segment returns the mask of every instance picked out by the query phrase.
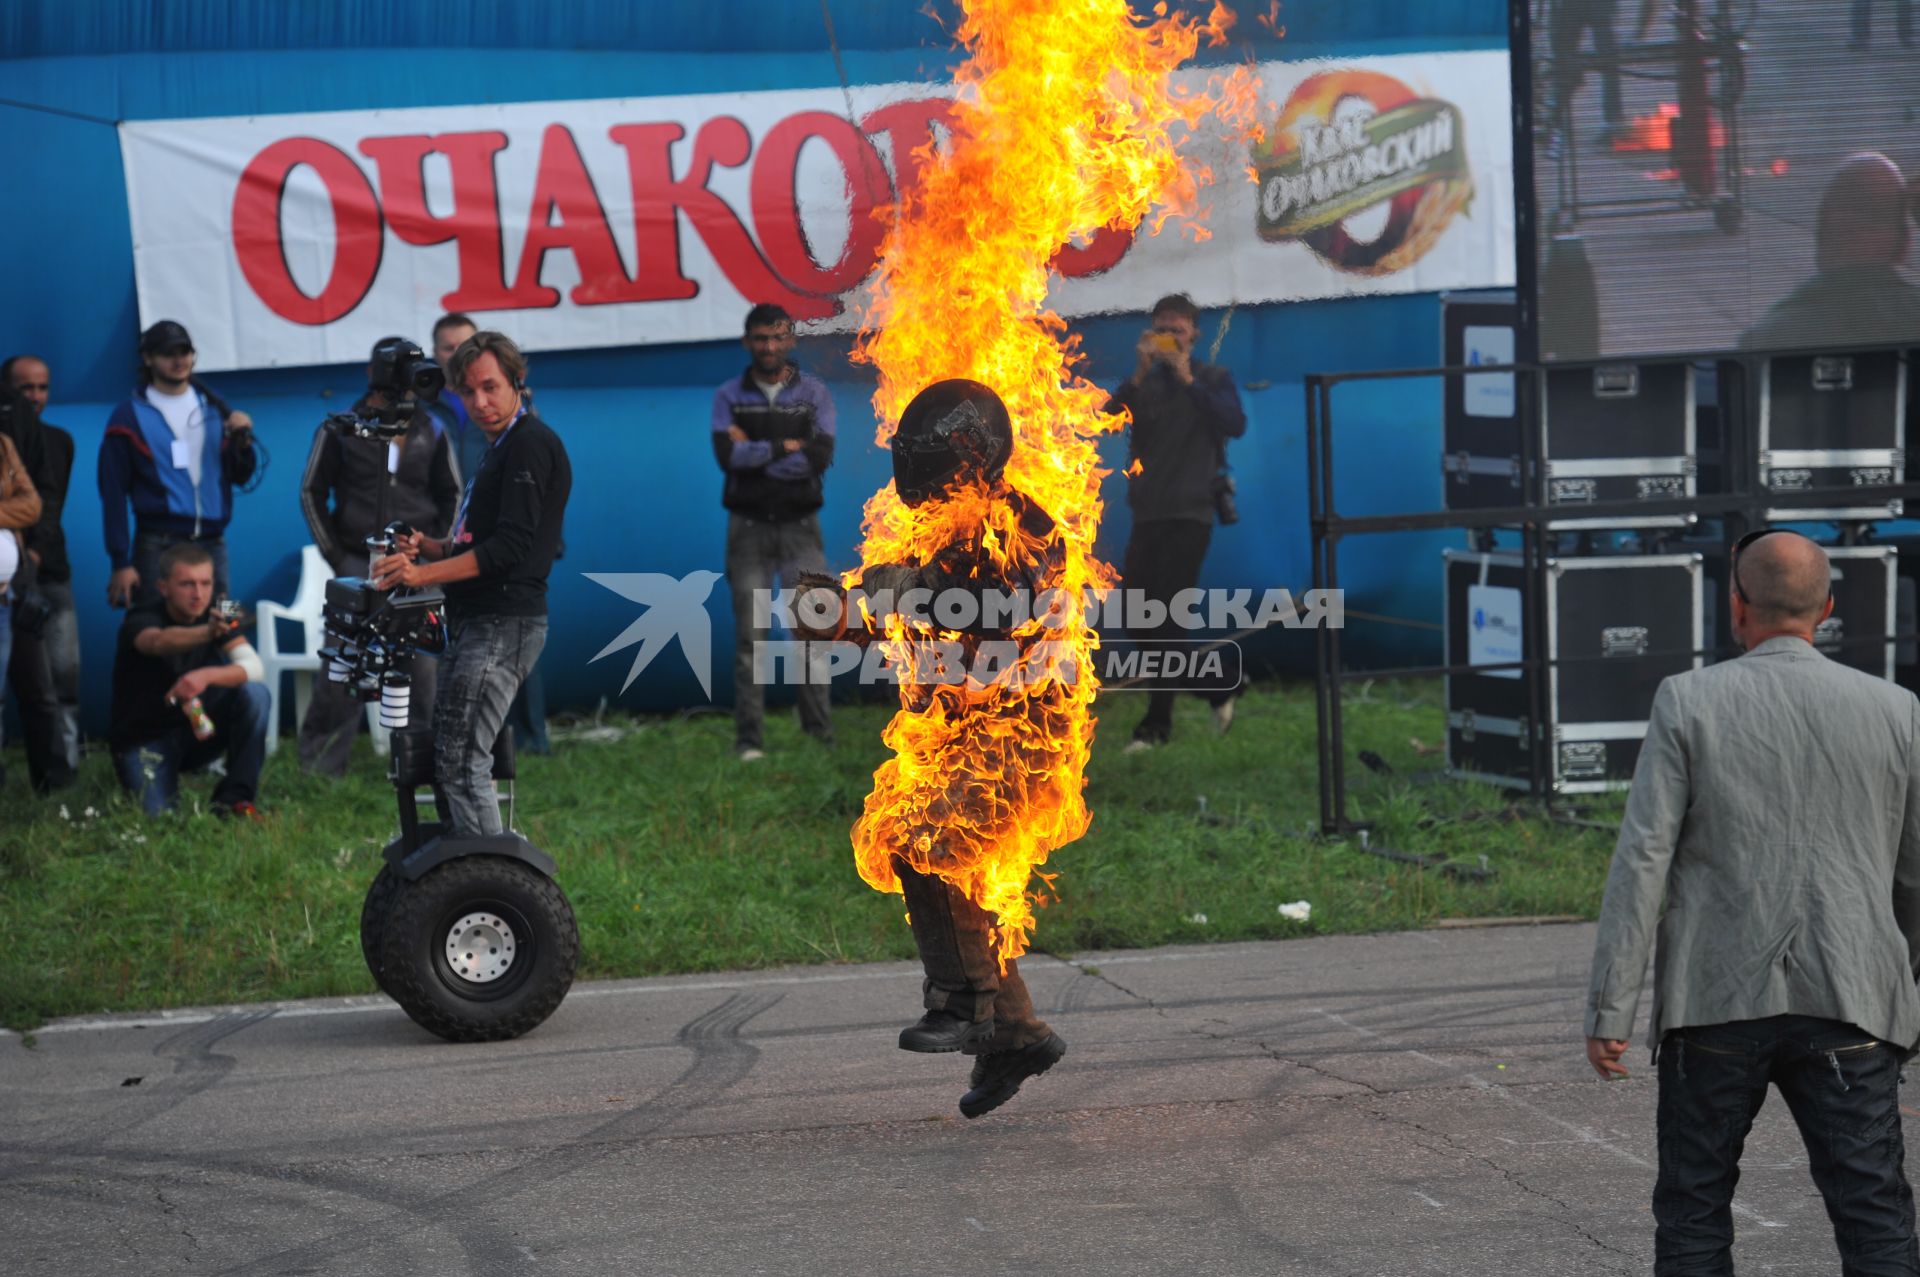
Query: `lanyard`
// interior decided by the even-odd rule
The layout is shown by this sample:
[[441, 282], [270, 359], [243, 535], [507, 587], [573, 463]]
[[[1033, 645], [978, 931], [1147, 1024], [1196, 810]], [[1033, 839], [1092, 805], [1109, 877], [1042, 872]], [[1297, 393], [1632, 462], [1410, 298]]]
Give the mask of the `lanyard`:
[[468, 480], [457, 512], [450, 540], [456, 544], [468, 539], [465, 526], [469, 506], [479, 478], [487, 467], [495, 453], [526, 414], [527, 410], [523, 403], [513, 419], [497, 438], [491, 441], [487, 452], [473, 474]]

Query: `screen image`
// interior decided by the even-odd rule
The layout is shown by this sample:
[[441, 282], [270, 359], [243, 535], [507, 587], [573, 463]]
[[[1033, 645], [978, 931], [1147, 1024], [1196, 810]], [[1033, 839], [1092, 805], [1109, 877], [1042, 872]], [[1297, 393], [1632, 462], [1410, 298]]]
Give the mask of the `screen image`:
[[1909, 0], [1514, 0], [1525, 9], [1529, 42], [1531, 132], [1516, 139], [1532, 150], [1534, 219], [1532, 307], [1543, 362], [1662, 354], [1920, 344], [1920, 280], [1913, 243], [1920, 234], [1920, 4]]

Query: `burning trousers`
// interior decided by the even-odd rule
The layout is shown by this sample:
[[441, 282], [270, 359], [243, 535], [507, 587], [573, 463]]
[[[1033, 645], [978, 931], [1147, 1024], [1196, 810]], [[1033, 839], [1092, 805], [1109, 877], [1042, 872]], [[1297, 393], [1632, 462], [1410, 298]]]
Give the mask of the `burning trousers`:
[[1035, 1015], [1029, 991], [1012, 960], [1002, 975], [993, 948], [990, 916], [959, 889], [937, 876], [916, 871], [903, 857], [895, 856], [892, 862], [901, 884], [924, 973], [924, 1004], [927, 1010], [944, 1010], [976, 1021], [993, 1020], [995, 1027], [990, 1046], [994, 1052], [1018, 1049], [1046, 1038], [1051, 1029]]

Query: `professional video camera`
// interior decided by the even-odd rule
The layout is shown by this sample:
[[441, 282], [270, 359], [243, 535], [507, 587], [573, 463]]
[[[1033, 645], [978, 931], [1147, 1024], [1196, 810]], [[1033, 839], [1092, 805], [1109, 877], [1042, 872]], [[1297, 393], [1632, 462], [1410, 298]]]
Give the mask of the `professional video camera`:
[[388, 337], [374, 347], [368, 374], [368, 410], [331, 414], [326, 420], [327, 428], [339, 434], [394, 443], [403, 435], [418, 409], [418, 399], [437, 397], [445, 388], [445, 375], [417, 344], [403, 337]]
[[[445, 650], [446, 632], [441, 613], [446, 598], [439, 589], [381, 590], [368, 577], [335, 577], [326, 583], [324, 621], [329, 645], [319, 651], [328, 680], [344, 685], [361, 703], [380, 702], [380, 725], [392, 732], [409, 726], [411, 677], [404, 668], [415, 653], [437, 654]], [[393, 552], [402, 537], [414, 531], [407, 523], [397, 520], [366, 540], [369, 563]]]

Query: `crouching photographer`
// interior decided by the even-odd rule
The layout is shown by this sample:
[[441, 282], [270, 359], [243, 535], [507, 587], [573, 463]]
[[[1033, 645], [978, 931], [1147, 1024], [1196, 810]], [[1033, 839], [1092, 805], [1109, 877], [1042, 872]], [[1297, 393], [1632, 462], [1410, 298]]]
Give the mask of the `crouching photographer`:
[[224, 758], [225, 770], [211, 796], [211, 811], [217, 816], [260, 820], [255, 802], [265, 755], [269, 699], [260, 658], [240, 630], [244, 619], [230, 600], [215, 600], [215, 556], [205, 545], [187, 540], [161, 551], [156, 563], [158, 601], [130, 609], [120, 629], [112, 680], [111, 748], [117, 779], [150, 816], [177, 806], [180, 776]]
[[525, 392], [526, 360], [514, 342], [496, 331], [477, 331], [448, 360], [447, 379], [490, 444], [468, 486], [447, 539], [412, 531], [397, 538], [395, 550], [374, 560], [371, 572], [376, 589], [439, 587], [444, 591], [450, 644], [440, 671], [433, 721], [436, 781], [450, 833], [461, 837], [499, 833], [503, 828], [491, 773], [493, 747], [515, 695], [545, 645], [547, 630], [547, 579], [561, 539], [563, 517], [571, 486], [571, 465], [558, 435], [527, 408]]

